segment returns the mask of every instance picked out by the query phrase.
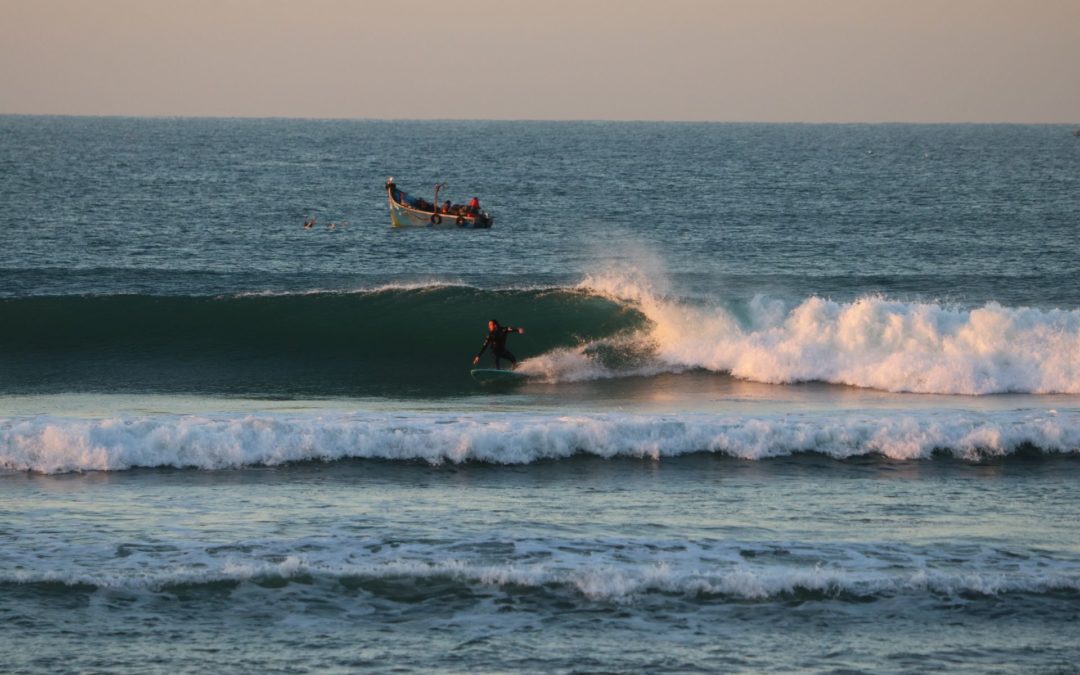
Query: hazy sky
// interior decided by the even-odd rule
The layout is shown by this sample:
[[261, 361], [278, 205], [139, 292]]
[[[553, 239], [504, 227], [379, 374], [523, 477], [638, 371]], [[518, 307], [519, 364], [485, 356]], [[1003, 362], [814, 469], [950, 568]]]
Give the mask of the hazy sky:
[[606, 119], [754, 121], [1080, 122], [1080, 0], [5, 0], [0, 0], [0, 113], [373, 118]]

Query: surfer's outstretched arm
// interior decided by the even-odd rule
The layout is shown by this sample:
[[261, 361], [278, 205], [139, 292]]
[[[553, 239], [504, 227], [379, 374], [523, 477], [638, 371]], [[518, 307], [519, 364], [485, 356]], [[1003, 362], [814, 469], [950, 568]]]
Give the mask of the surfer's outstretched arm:
[[474, 358], [473, 363], [474, 365], [479, 362], [480, 357], [481, 357], [493, 340], [489, 334], [485, 339], [480, 350]]

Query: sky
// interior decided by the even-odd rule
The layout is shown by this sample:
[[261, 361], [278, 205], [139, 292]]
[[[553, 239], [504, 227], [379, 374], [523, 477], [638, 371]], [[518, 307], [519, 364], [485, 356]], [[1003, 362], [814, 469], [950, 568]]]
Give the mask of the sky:
[[361, 118], [398, 119], [535, 119], [805, 122], [969, 122], [1080, 123], [1080, 0], [71, 0], [0, 0], [0, 114]]

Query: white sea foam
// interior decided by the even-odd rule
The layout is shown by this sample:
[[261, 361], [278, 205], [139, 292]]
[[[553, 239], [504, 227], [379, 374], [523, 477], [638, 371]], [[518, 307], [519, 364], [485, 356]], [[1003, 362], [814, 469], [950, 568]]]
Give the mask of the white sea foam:
[[918, 545], [898, 542], [807, 540], [740, 540], [732, 537], [691, 539], [644, 536], [526, 536], [516, 528], [501, 530], [496, 526], [472, 536], [432, 538], [400, 523], [386, 533], [348, 523], [299, 537], [278, 536], [233, 540], [223, 547], [215, 532], [201, 542], [188, 531], [163, 531], [139, 540], [78, 536], [62, 528], [32, 528], [22, 533], [23, 546], [0, 550], [0, 583], [87, 585], [115, 591], [175, 592], [177, 586], [250, 582], [276, 588], [293, 579], [336, 595], [337, 584], [392, 595], [402, 587], [414, 594], [417, 580], [444, 580], [484, 592], [541, 589], [603, 602], [635, 603], [650, 595], [686, 599], [725, 597], [749, 600], [768, 600], [799, 593], [828, 598], [946, 595], [995, 596], [1010, 593], [1080, 592], [1080, 560], [1069, 546], [1028, 548], [946, 541]]
[[302, 291], [290, 290], [268, 290], [236, 292], [235, 297], [296, 297], [330, 295], [375, 295], [384, 293], [407, 292], [430, 292], [448, 290], [487, 292], [540, 292], [551, 291], [555, 292], [580, 290], [556, 285], [524, 282], [514, 282], [493, 286], [479, 286], [464, 280], [451, 278], [434, 278], [388, 282], [344, 288], [310, 288]]
[[390, 282], [376, 285], [342, 289], [328, 288], [313, 288], [301, 291], [289, 290], [290, 291], [272, 290], [248, 291], [236, 293], [235, 297], [243, 298], [256, 297], [295, 297], [333, 295], [360, 295], [399, 292], [434, 291], [446, 289], [467, 289], [474, 290], [478, 288], [461, 281], [432, 279], [407, 282]]
[[258, 582], [275, 579], [320, 578], [348, 583], [429, 579], [447, 579], [472, 587], [561, 589], [597, 602], [633, 603], [652, 592], [694, 598], [716, 596], [760, 601], [806, 592], [826, 597], [936, 594], [990, 596], [1012, 593], [1080, 592], [1080, 579], [1075, 568], [1067, 565], [1055, 570], [952, 569], [942, 570], [919, 568], [887, 569], [856, 569], [834, 565], [799, 566], [700, 563], [695, 567], [674, 566], [663, 562], [594, 564], [585, 559], [569, 566], [546, 563], [485, 563], [454, 558], [435, 560], [396, 559], [377, 562], [325, 562], [298, 553], [275, 561], [226, 559], [205, 561], [196, 566], [174, 565], [89, 571], [24, 569], [0, 573], [0, 583], [59, 583], [67, 585], [88, 585], [109, 590], [167, 592], [174, 587], [225, 582]]
[[[642, 349], [650, 351], [656, 362], [643, 370], [702, 368], [764, 383], [819, 381], [899, 392], [977, 395], [995, 393], [1080, 393], [1080, 311], [1005, 307], [993, 302], [971, 310], [927, 302], [904, 302], [874, 295], [843, 303], [813, 296], [793, 305], [757, 297], [747, 307], [748, 316], [738, 317], [718, 303], [695, 305], [667, 294], [661, 277], [622, 273], [588, 276], [578, 288], [631, 304], [647, 317], [651, 325], [635, 337]], [[600, 367], [587, 356], [591, 345], [583, 345], [577, 350], [554, 352], [529, 361], [528, 370], [553, 380], [574, 380], [627, 374]]]
[[221, 469], [304, 461], [330, 461], [346, 458], [523, 464], [584, 453], [601, 457], [666, 458], [700, 451], [754, 460], [812, 451], [840, 459], [876, 453], [895, 460], [928, 459], [937, 449], [971, 461], [1009, 454], [1029, 445], [1049, 453], [1080, 453], [1080, 413], [1073, 411], [1009, 411], [988, 413], [925, 411], [904, 413], [783, 414], [747, 416], [697, 413], [673, 415], [606, 413], [567, 415], [527, 412], [469, 414], [395, 413], [288, 413], [120, 416], [98, 419], [35, 416], [0, 419], [0, 469], [51, 473], [122, 470], [137, 467], [182, 467]]

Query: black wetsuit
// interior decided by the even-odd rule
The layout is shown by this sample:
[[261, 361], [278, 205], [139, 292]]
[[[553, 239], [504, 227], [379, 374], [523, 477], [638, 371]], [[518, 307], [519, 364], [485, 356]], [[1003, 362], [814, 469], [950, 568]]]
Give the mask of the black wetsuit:
[[507, 350], [505, 346], [508, 334], [518, 332], [518, 328], [498, 326], [495, 330], [489, 332], [477, 356], [478, 359], [490, 345], [491, 347], [495, 362], [495, 368], [500, 369], [500, 359], [505, 358], [509, 360], [512, 365], [516, 366], [517, 360], [512, 353]]

